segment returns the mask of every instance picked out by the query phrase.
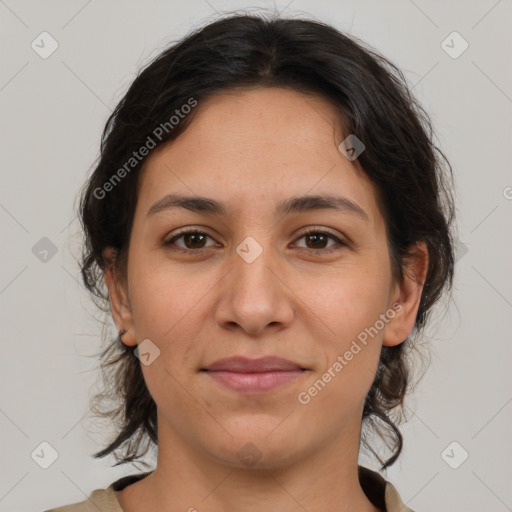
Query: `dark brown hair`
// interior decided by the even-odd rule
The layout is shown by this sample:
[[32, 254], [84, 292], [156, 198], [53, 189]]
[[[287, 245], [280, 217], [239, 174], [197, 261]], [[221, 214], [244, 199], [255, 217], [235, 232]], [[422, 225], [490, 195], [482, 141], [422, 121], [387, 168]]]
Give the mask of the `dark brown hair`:
[[[85, 235], [81, 265], [83, 281], [100, 308], [109, 314], [108, 296], [103, 278], [106, 265], [112, 264], [121, 277], [126, 278], [126, 261], [137, 196], [140, 172], [145, 160], [138, 152], [142, 146], [160, 146], [176, 138], [194, 119], [194, 110], [183, 105], [199, 104], [210, 95], [237, 88], [280, 87], [322, 96], [338, 109], [345, 134], [355, 134], [366, 146], [355, 162], [376, 185], [387, 228], [393, 275], [399, 280], [403, 278], [412, 244], [423, 240], [428, 247], [429, 263], [413, 334], [417, 334], [425, 325], [428, 313], [446, 288], [451, 289], [454, 263], [452, 225], [454, 210], [451, 188], [452, 174], [449, 162], [436, 145], [429, 116], [413, 96], [401, 71], [368, 45], [321, 22], [275, 16], [237, 14], [221, 18], [195, 31], [163, 51], [141, 71], [108, 119], [103, 133], [99, 160], [81, 195], [80, 217]], [[105, 390], [94, 397], [92, 409], [116, 424], [117, 432], [114, 439], [94, 457], [114, 454], [118, 465], [139, 459], [158, 443], [156, 406], [147, 389], [135, 350], [115, 337], [101, 354]], [[402, 436], [392, 417], [402, 410], [404, 398], [410, 387], [413, 341], [410, 337], [396, 347], [383, 347], [377, 372], [364, 404], [362, 444], [376, 456], [384, 469], [394, 463], [402, 449]], [[384, 462], [367, 440], [368, 430], [378, 432], [392, 456]], [[115, 247], [117, 255], [114, 261], [104, 262], [101, 252], [107, 247]], [[103, 409], [108, 399], [115, 402], [113, 409]]]

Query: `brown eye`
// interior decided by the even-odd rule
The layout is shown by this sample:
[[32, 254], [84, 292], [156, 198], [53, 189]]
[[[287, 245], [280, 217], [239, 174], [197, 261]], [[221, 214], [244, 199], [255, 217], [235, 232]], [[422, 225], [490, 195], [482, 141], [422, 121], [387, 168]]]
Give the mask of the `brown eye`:
[[[177, 248], [177, 250], [181, 250], [187, 252], [198, 252], [202, 249], [206, 248], [205, 243], [207, 238], [212, 238], [205, 233], [195, 229], [188, 229], [177, 234], [163, 244], [166, 246], [171, 246], [175, 245]], [[175, 243], [178, 239], [183, 239], [184, 247], [180, 245]]]
[[[336, 236], [329, 232], [318, 230], [320, 229], [311, 229], [299, 236], [299, 240], [304, 238], [306, 241], [306, 249], [310, 249], [315, 251], [324, 252], [332, 252], [330, 248], [339, 248], [339, 246], [345, 246], [347, 245]], [[333, 240], [335, 243], [327, 247], [329, 240]]]

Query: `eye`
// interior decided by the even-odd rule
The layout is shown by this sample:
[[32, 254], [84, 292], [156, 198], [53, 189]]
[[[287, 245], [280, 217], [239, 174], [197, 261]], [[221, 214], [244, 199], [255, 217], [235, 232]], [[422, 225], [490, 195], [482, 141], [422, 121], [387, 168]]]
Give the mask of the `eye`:
[[[189, 253], [198, 253], [202, 250], [208, 248], [205, 244], [207, 238], [213, 239], [206, 233], [194, 228], [184, 229], [168, 240], [164, 242], [164, 246], [170, 246], [172, 250], [176, 250]], [[300, 236], [297, 240], [306, 239], [306, 247], [298, 247], [308, 249], [320, 253], [329, 253], [334, 251], [330, 248], [335, 247], [335, 250], [348, 245], [339, 238], [333, 234], [320, 228], [314, 227], [309, 229]], [[184, 247], [176, 243], [179, 239], [183, 239]], [[330, 240], [335, 243], [326, 247], [325, 245]]]
[[[181, 231], [170, 239], [163, 243], [166, 246], [171, 246], [176, 245], [179, 250], [190, 253], [195, 252], [199, 252], [200, 250], [205, 248], [204, 244], [206, 239], [211, 237], [207, 234], [194, 228], [188, 228]], [[175, 242], [182, 238], [186, 247], [184, 247], [175, 244]]]
[[325, 245], [329, 239], [334, 241], [335, 243], [328, 247], [335, 247], [335, 250], [340, 248], [340, 246], [348, 246], [340, 238], [333, 234], [327, 231], [322, 230], [321, 228], [314, 227], [309, 229], [300, 236], [298, 240], [302, 239], [306, 239], [307, 248], [312, 250], [316, 252], [327, 253], [333, 252], [330, 248], [328, 251]]

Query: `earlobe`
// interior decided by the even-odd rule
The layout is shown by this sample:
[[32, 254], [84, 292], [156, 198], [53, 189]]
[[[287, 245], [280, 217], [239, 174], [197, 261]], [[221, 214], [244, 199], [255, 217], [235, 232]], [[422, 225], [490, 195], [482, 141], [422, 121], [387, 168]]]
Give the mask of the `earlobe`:
[[393, 297], [393, 307], [395, 314], [393, 318], [386, 327], [382, 342], [383, 346], [395, 346], [405, 341], [410, 335], [414, 327], [421, 299], [428, 268], [428, 249], [425, 242], [417, 242], [411, 250], [411, 255], [404, 270], [404, 277], [401, 283], [396, 284], [396, 291]]
[[105, 263], [104, 279], [109, 292], [109, 299], [112, 316], [118, 330], [120, 339], [125, 345], [130, 346], [136, 345], [132, 323], [132, 315], [127, 293], [126, 288], [117, 275], [115, 265], [115, 249], [109, 248], [104, 250], [103, 254]]

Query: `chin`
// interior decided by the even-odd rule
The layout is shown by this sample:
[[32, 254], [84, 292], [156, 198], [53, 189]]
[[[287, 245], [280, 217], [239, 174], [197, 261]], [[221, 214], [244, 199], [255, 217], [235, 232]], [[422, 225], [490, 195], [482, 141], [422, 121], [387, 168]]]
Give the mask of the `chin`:
[[211, 441], [215, 438], [209, 437], [204, 440], [207, 444], [205, 448], [216, 462], [235, 468], [251, 470], [266, 470], [282, 468], [295, 463], [307, 449], [303, 450], [304, 447], [299, 446], [301, 437], [299, 432], [292, 432], [287, 429], [278, 432], [279, 428], [275, 428], [279, 424], [274, 417], [270, 428], [269, 421], [259, 423], [259, 428], [255, 428], [254, 421], [252, 425], [248, 424], [236, 431], [227, 429], [233, 436], [226, 435], [213, 446]]

